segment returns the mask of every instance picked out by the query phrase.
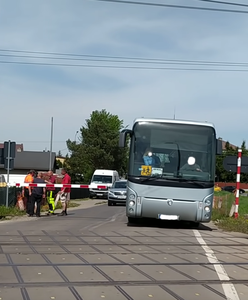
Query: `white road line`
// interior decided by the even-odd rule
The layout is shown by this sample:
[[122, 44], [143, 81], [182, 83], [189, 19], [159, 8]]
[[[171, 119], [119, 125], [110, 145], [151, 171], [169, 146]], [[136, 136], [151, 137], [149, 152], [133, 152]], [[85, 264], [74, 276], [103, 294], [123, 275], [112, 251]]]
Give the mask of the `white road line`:
[[[193, 230], [195, 236], [197, 240], [203, 249], [204, 250], [209, 262], [213, 265], [218, 276], [221, 282], [222, 281], [230, 281], [230, 279], [224, 268], [220, 263], [214, 253], [214, 252], [206, 243], [198, 230]], [[227, 300], [240, 300], [240, 299], [236, 290], [233, 284], [231, 283], [223, 283], [222, 286], [225, 295]]]

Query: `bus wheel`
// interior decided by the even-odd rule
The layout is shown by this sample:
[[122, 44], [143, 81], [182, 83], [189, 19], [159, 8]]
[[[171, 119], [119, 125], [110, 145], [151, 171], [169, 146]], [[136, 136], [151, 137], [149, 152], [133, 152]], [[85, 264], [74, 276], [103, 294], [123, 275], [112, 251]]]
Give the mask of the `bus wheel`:
[[130, 217], [128, 217], [128, 225], [137, 224], [138, 223], [138, 219]]
[[198, 228], [200, 226], [200, 222], [191, 222], [191, 226], [195, 228]]

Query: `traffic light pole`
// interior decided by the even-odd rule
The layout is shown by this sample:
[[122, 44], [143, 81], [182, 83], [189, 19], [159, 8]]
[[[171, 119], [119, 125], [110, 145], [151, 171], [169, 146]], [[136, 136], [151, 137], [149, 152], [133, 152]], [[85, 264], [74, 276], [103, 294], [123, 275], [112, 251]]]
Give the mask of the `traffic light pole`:
[[7, 181], [6, 196], [6, 207], [8, 207], [9, 201], [9, 180], [10, 164], [10, 145], [11, 141], [9, 139], [8, 144], [8, 149], [7, 164]]

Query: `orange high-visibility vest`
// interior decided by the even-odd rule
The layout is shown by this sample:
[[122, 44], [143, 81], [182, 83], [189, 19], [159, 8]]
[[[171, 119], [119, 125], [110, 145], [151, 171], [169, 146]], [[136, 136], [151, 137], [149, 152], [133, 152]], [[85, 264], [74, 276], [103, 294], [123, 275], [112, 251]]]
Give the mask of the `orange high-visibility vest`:
[[[33, 183], [33, 178], [31, 174], [29, 174], [25, 177], [24, 182], [25, 183]], [[29, 187], [24, 187], [27, 188]]]

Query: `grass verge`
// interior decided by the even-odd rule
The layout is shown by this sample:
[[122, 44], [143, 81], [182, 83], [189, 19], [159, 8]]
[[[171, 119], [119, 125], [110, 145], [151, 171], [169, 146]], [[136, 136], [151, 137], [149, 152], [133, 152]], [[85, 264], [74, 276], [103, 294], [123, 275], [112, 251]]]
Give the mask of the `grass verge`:
[[[80, 205], [80, 203], [71, 202], [71, 200], [68, 205], [68, 208], [79, 207]], [[41, 209], [42, 212], [48, 211], [49, 207], [48, 208], [48, 204], [44, 205], [43, 205]], [[56, 209], [62, 209], [62, 205], [59, 201], [56, 207]], [[73, 201], [75, 201], [74, 199]]]
[[91, 199], [89, 198], [85, 198], [81, 199], [72, 199], [71, 201], [81, 202], [85, 201], [89, 201]]
[[1, 205], [0, 208], [0, 219], [5, 219], [6, 217], [10, 218], [16, 216], [21, 216], [25, 215], [25, 211], [20, 211], [18, 208], [14, 207], [7, 207], [3, 205]]
[[[229, 217], [230, 210], [235, 200], [235, 195], [227, 192], [216, 192], [215, 195], [216, 201], [217, 199], [215, 208], [213, 208], [212, 219], [218, 227], [226, 231], [231, 231], [235, 232], [248, 233], [248, 196], [240, 196], [239, 203], [239, 216], [236, 220], [234, 217]], [[218, 207], [218, 203], [221, 203], [222, 205]]]
[[107, 201], [103, 201], [99, 202], [97, 202], [93, 205], [98, 205], [107, 203]]
[[[0, 220], [10, 219], [14, 217], [22, 216], [26, 215], [26, 211], [21, 211], [16, 207], [10, 206], [12, 207], [7, 207], [3, 205], [1, 205], [0, 208]], [[81, 206], [80, 205], [80, 201], [85, 201], [89, 199], [76, 199], [69, 202], [69, 208], [77, 207]], [[48, 210], [48, 205], [46, 204], [41, 207], [41, 212], [49, 211]], [[60, 202], [57, 205], [56, 209], [62, 209], [62, 206]], [[79, 203], [75, 203], [74, 201], [78, 201]]]

